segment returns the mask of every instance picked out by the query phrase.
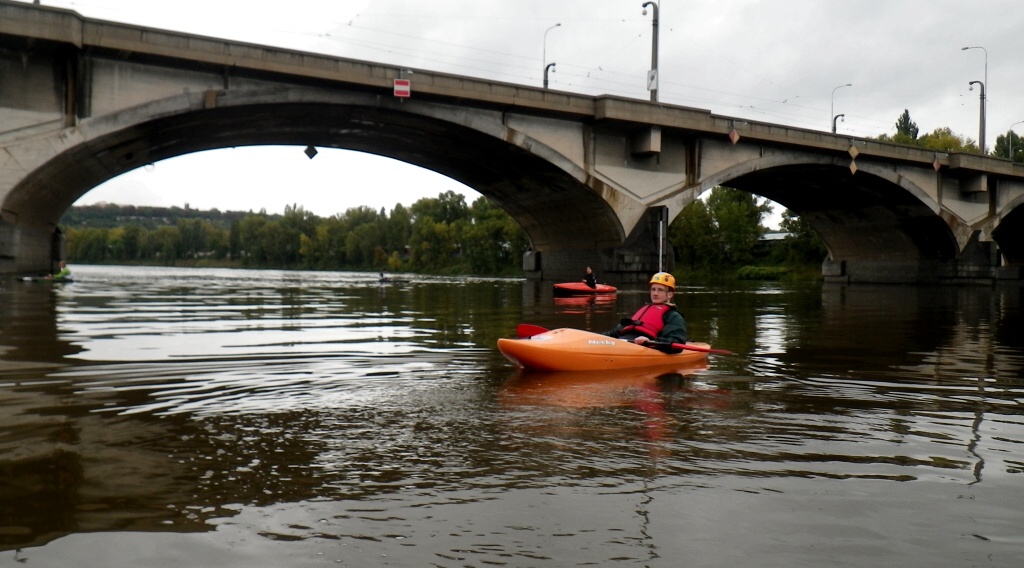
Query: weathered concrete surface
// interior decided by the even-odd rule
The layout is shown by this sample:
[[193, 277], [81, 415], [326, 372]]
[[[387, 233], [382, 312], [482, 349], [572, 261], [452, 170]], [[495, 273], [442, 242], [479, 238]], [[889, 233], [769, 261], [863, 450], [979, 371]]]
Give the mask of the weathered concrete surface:
[[656, 213], [664, 207], [670, 220], [703, 192], [722, 184], [774, 199], [812, 223], [830, 249], [823, 273], [832, 280], [902, 282], [1015, 277], [1024, 261], [1024, 167], [1003, 160], [925, 150], [713, 115], [707, 111], [612, 97], [592, 97], [420, 71], [412, 75], [413, 95], [408, 101], [392, 97], [392, 82], [403, 70], [375, 64], [84, 19], [72, 12], [0, 0], [0, 181], [0, 273], [48, 271], [54, 252], [50, 239], [64, 210], [92, 188], [131, 169], [186, 153], [233, 146], [273, 144], [346, 148], [392, 157], [448, 175], [496, 201], [526, 229], [535, 252], [523, 261], [531, 278], [575, 279], [588, 263], [612, 281], [641, 280], [671, 259], [658, 259]]

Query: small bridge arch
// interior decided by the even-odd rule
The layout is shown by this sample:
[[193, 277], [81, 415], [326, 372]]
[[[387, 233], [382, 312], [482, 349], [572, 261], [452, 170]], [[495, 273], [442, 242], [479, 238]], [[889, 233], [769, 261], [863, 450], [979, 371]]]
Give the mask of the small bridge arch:
[[[721, 160], [726, 166], [714, 169], [693, 188], [664, 197], [673, 218], [698, 195], [717, 186], [737, 189], [775, 201], [801, 217], [819, 234], [830, 254], [823, 264], [823, 275], [839, 281], [856, 281], [866, 277], [857, 273], [857, 265], [869, 262], [872, 273], [867, 279], [878, 281], [927, 281], [956, 278], [964, 259], [994, 266], [991, 240], [1014, 251], [1010, 229], [1018, 223], [1005, 220], [1002, 234], [986, 235], [991, 219], [972, 224], [946, 210], [935, 198], [943, 178], [935, 173], [910, 172], [885, 162], [851, 159], [849, 155], [793, 152], [778, 152], [748, 149], [747, 159]], [[701, 163], [717, 165], [719, 151], [711, 144]], [[1007, 204], [1006, 209], [1013, 209], [1017, 204]], [[922, 183], [934, 186], [930, 192]]]

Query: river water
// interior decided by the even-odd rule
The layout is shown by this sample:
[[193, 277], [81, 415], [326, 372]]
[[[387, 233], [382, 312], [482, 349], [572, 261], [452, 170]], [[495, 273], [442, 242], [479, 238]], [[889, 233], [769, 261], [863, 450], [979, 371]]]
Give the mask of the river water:
[[381, 286], [373, 274], [75, 266], [75, 284], [6, 281], [0, 285], [0, 566], [58, 567], [305, 566], [559, 567], [576, 566], [800, 567], [843, 566], [1024, 566], [1024, 293], [1020, 287], [862, 287], [763, 284], [680, 287], [677, 298], [693, 339], [737, 353], [711, 357], [705, 367], [669, 373], [532, 374], [519, 372], [494, 348], [498, 337], [512, 337], [518, 322], [604, 331], [643, 302], [644, 289], [624, 289], [611, 300], [561, 301], [544, 285], [518, 280], [413, 276]]

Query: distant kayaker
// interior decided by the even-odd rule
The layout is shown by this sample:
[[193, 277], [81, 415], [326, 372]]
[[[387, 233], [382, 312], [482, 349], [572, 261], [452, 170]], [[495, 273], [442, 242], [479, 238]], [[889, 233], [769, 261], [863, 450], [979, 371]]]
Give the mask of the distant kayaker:
[[596, 276], [590, 266], [587, 266], [585, 276], [582, 281], [589, 287], [593, 289], [597, 288]]
[[57, 273], [53, 274], [47, 276], [46, 279], [55, 280], [71, 280], [71, 270], [67, 266], [65, 261], [61, 260], [59, 263], [60, 269]]
[[[631, 318], [625, 318], [613, 329], [604, 335], [631, 341], [639, 345], [645, 345], [653, 341], [672, 343], [687, 343], [687, 329], [683, 314], [676, 309], [672, 302], [675, 288], [675, 279], [670, 273], [660, 272], [653, 275], [649, 283], [650, 302], [641, 307]], [[665, 346], [647, 345], [663, 351], [674, 353], [681, 351]]]

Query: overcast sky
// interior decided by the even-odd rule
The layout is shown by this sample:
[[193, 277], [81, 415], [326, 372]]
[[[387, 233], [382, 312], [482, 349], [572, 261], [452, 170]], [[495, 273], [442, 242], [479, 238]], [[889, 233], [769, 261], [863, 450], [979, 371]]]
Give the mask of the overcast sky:
[[[969, 81], [987, 81], [987, 148], [1024, 117], [1024, 5], [1018, 0], [663, 0], [659, 12], [660, 102], [703, 109], [722, 115], [829, 132], [832, 114], [846, 114], [837, 132], [863, 138], [895, 133], [895, 121], [906, 108], [923, 134], [944, 126], [976, 142], [979, 135], [980, 90], [969, 91]], [[41, 4], [72, 9], [88, 17], [296, 49], [373, 62], [541, 87], [544, 61], [557, 63], [549, 79], [551, 89], [590, 95], [607, 94], [647, 100], [646, 75], [651, 63], [652, 14], [642, 15], [643, 0], [299, 0], [275, 3], [231, 0], [178, 0], [171, 2], [128, 0], [43, 0]], [[381, 166], [381, 158], [342, 151], [325, 151], [310, 161], [297, 147], [224, 150], [175, 158], [126, 174], [85, 195], [79, 204], [103, 201], [143, 204], [280, 212], [294, 202], [319, 215], [331, 215], [359, 205], [390, 208], [451, 189], [465, 193], [471, 202], [478, 194], [455, 182], [411, 166]], [[342, 178], [361, 188], [369, 180], [382, 191], [353, 195], [339, 189]], [[291, 189], [283, 197], [278, 190], [284, 183]], [[1014, 129], [1024, 135], [1024, 123]]]

